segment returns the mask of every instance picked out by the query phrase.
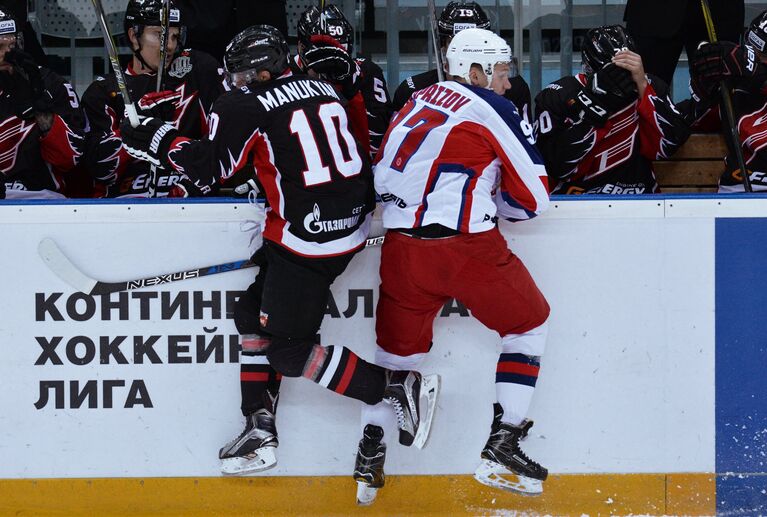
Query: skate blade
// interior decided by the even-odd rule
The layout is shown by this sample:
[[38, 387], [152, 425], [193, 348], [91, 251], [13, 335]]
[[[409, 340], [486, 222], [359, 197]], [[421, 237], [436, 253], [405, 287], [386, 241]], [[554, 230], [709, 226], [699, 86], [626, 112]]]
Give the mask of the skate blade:
[[530, 496], [540, 495], [543, 491], [543, 482], [539, 480], [513, 473], [500, 464], [487, 460], [482, 460], [482, 462], [475, 472], [474, 478], [481, 483], [487, 486]]
[[357, 481], [357, 488], [356, 499], [357, 505], [362, 506], [368, 506], [372, 504], [375, 500], [377, 495], [378, 488], [372, 487], [363, 481]]
[[243, 457], [228, 458], [221, 460], [221, 471], [223, 475], [232, 476], [241, 476], [261, 472], [275, 467], [277, 463], [276, 447], [264, 447], [253, 452], [253, 458]]
[[419, 407], [424, 407], [421, 405], [426, 404], [427, 411], [422, 416], [413, 444], [416, 448], [420, 449], [424, 448], [428, 439], [436, 408], [436, 403], [439, 393], [441, 381], [440, 375], [435, 375], [422, 376], [421, 390], [420, 393]]

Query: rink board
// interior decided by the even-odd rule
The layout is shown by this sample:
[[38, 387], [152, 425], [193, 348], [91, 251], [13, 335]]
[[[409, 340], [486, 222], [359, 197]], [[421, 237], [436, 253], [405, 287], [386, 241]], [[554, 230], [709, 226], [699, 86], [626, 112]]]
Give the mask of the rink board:
[[[6, 351], [0, 370], [0, 479], [0, 499], [15, 508], [30, 508], [19, 500], [36, 501], [38, 493], [108, 495], [91, 487], [136, 486], [147, 497], [173, 486], [172, 493], [222, 492], [283, 490], [285, 494], [341, 489], [347, 499], [359, 432], [358, 403], [340, 398], [304, 380], [284, 380], [279, 418], [280, 465], [266, 476], [243, 481], [217, 479], [217, 448], [241, 430], [236, 334], [229, 312], [236, 295], [252, 281], [253, 269], [162, 285], [104, 299], [80, 296], [46, 267], [36, 252], [40, 239], [52, 237], [77, 268], [102, 281], [118, 281], [244, 259], [258, 243], [250, 241], [259, 210], [244, 203], [12, 204], [0, 206], [0, 239], [13, 245], [0, 258], [5, 277], [0, 302], [0, 335]], [[535, 221], [500, 226], [511, 247], [525, 262], [552, 306], [551, 329], [531, 416], [537, 422], [524, 448], [554, 473], [545, 497], [498, 508], [556, 512], [555, 497], [573, 501], [572, 492], [590, 493], [595, 499], [617, 487], [596, 506], [581, 506], [584, 513], [620, 511], [614, 504], [631, 493], [639, 494], [626, 513], [713, 513], [714, 499], [722, 513], [737, 507], [764, 511], [765, 429], [764, 330], [759, 318], [764, 288], [760, 267], [767, 248], [767, 199], [716, 197], [555, 200], [550, 211]], [[452, 305], [435, 324], [435, 345], [422, 370], [442, 373], [444, 387], [429, 446], [420, 452], [391, 445], [387, 459], [388, 492], [395, 501], [397, 488], [416, 478], [426, 492], [464, 503], [485, 514], [493, 497], [470, 479], [489, 428], [498, 337]], [[373, 307], [377, 298], [379, 248], [361, 251], [332, 289], [336, 308], [330, 307], [321, 331], [322, 343], [346, 345], [370, 359], [374, 349]], [[716, 485], [708, 473], [718, 472]]]

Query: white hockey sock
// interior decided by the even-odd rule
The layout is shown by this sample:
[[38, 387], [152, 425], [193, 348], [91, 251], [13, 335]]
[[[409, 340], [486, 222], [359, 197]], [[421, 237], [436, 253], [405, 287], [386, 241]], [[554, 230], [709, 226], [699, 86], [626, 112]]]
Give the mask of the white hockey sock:
[[[379, 426], [384, 429], [384, 436], [397, 436], [398, 430], [396, 416], [391, 406], [383, 402], [373, 405], [363, 405], [361, 413], [361, 430], [362, 432], [367, 424], [371, 424]], [[393, 370], [411, 370], [415, 369], [420, 365], [426, 354], [416, 354], [408, 356], [400, 356], [389, 353], [377, 346], [375, 354], [375, 364]]]
[[499, 358], [496, 373], [496, 385], [497, 401], [502, 407], [504, 411], [501, 421], [515, 425], [519, 425], [526, 417], [529, 409], [537, 379], [540, 366], [539, 358], [544, 352], [547, 329], [547, 323], [522, 334], [512, 334], [504, 336], [502, 340], [502, 352]]

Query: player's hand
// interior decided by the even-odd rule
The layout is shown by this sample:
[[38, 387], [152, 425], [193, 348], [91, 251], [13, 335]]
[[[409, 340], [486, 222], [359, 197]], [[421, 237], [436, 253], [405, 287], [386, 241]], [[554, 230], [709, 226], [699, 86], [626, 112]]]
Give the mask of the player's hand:
[[699, 46], [690, 67], [691, 71], [691, 77], [700, 91], [709, 95], [716, 91], [719, 82], [723, 80], [732, 79], [741, 85], [755, 89], [761, 89], [767, 79], [767, 69], [757, 59], [756, 51], [749, 45], [739, 45], [730, 42], [704, 43]]
[[648, 83], [642, 61], [641, 56], [638, 54], [629, 50], [620, 50], [612, 59], [612, 63], [619, 67], [629, 71], [634, 82], [637, 88], [639, 97], [643, 96]]
[[212, 188], [197, 181], [193, 181], [185, 176], [172, 186], [167, 197], [177, 198], [202, 197], [211, 193], [212, 192]]
[[630, 71], [611, 63], [609, 63], [593, 75], [592, 90], [596, 93], [613, 97], [612, 102], [616, 108], [624, 106], [637, 99], [638, 89]]
[[36, 114], [53, 112], [54, 102], [52, 95], [45, 87], [39, 68], [30, 55], [14, 48], [6, 54], [5, 59], [13, 67], [10, 72], [2, 74], [2, 86], [11, 102], [16, 116], [26, 120], [34, 119]]
[[331, 37], [323, 35], [314, 35], [311, 40], [313, 47], [304, 52], [303, 59], [305, 66], [316, 73], [322, 78], [336, 84], [345, 98], [350, 99], [359, 91], [361, 74], [357, 63], [342, 46], [338, 41]]
[[137, 104], [142, 115], [150, 117], [158, 118], [166, 122], [175, 122], [175, 114], [178, 102], [182, 97], [179, 92], [170, 90], [157, 92], [150, 92], [141, 97]]
[[252, 178], [234, 188], [233, 193], [235, 197], [248, 197], [252, 196], [257, 197], [261, 191], [261, 187], [257, 179]]
[[178, 131], [172, 126], [156, 118], [142, 118], [140, 124], [134, 128], [127, 117], [122, 122], [120, 127], [123, 145], [128, 154], [134, 158], [146, 161], [156, 166], [170, 168], [168, 161], [168, 153], [173, 140], [178, 136]]
[[312, 46], [308, 50], [304, 51], [302, 58], [306, 66], [327, 79], [338, 81], [342, 81], [348, 78], [356, 69], [356, 64], [354, 60], [344, 48], [342, 44], [332, 37], [325, 35], [313, 35], [310, 40]]
[[610, 114], [608, 107], [603, 102], [602, 97], [594, 93], [588, 88], [583, 88], [577, 93], [576, 97], [568, 101], [571, 118], [577, 121], [582, 120], [595, 127], [600, 127], [604, 126], [608, 119]]

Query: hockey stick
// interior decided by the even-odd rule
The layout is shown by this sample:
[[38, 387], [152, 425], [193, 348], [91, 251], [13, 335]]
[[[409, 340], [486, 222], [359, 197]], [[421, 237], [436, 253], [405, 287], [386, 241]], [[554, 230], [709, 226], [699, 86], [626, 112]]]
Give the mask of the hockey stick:
[[430, 33], [431, 37], [431, 41], [435, 54], [435, 59], [437, 67], [438, 81], [441, 82], [445, 80], [444, 65], [443, 57], [440, 46], [438, 36], [438, 30], [435, 1], [433, 0], [427, 0], [427, 7], [431, 29]]
[[[746, 167], [735, 117], [731, 94], [731, 92], [725, 79], [720, 81], [720, 88], [722, 103], [728, 127], [726, 136], [730, 142], [732, 150], [735, 156], [737, 164], [741, 172], [743, 185], [746, 192], [753, 192], [752, 188], [750, 178]], [[714, 43], [718, 41], [708, 0], [700, 0], [704, 18], [710, 42]]]
[[169, 36], [170, 12], [170, 0], [163, 0], [163, 5], [160, 14], [161, 25], [160, 42], [160, 59], [157, 74], [156, 91], [158, 92], [162, 91], [162, 84], [165, 71], [167, 56], [167, 44]]
[[106, 47], [111, 65], [116, 78], [119, 91], [123, 98], [127, 115], [132, 126], [135, 127], [140, 124], [139, 118], [135, 106], [131, 100], [126, 84], [124, 74], [119, 61], [119, 55], [108, 25], [106, 19], [101, 0], [92, 0], [98, 18], [101, 26]]
[[[102, 282], [87, 275], [75, 266], [51, 238], [43, 238], [38, 245], [38, 254], [51, 271], [55, 273], [59, 278], [78, 291], [92, 296], [139, 289], [185, 280], [249, 268], [258, 266], [249, 260], [243, 260], [175, 272], [154, 276], [116, 282]], [[377, 246], [383, 244], [384, 236], [368, 238], [365, 243], [365, 247]]]

